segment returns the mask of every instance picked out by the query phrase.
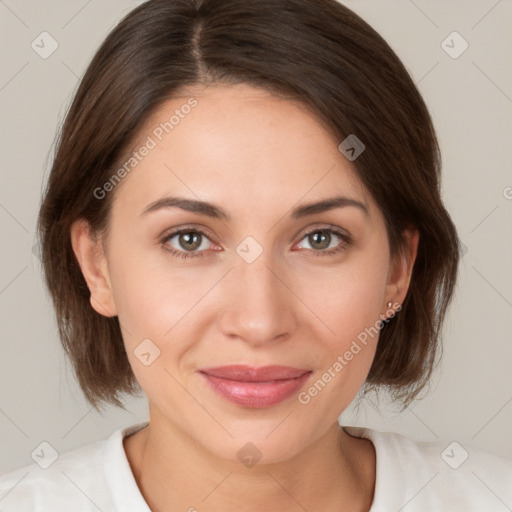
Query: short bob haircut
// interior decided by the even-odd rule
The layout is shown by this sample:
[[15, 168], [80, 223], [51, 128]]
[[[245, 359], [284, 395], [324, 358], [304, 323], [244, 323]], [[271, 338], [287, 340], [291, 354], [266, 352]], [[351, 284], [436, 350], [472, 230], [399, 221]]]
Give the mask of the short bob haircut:
[[412, 226], [419, 230], [419, 247], [409, 289], [399, 313], [381, 326], [376, 354], [362, 391], [384, 387], [394, 399], [406, 407], [428, 382], [438, 362], [442, 324], [454, 291], [460, 257], [460, 243], [455, 227], [442, 202], [440, 186], [441, 158], [434, 127], [425, 103], [403, 64], [382, 37], [355, 13], [335, 0], [149, 0], [128, 13], [114, 28], [97, 51], [79, 85], [62, 126], [38, 218], [37, 231], [46, 283], [54, 305], [60, 338], [86, 398], [97, 410], [101, 401], [123, 407], [121, 394], [141, 392], [127, 359], [118, 318], [102, 316], [91, 308], [89, 291], [71, 246], [70, 228], [75, 219], [86, 219], [94, 235], [108, 234], [110, 208], [115, 191], [100, 200], [94, 192], [108, 181], [125, 159], [144, 122], [162, 103], [187, 90], [188, 86], [244, 83], [264, 89], [277, 97], [296, 100], [311, 111], [340, 142], [353, 133], [366, 147], [354, 163], [357, 174], [385, 216], [391, 258], [399, 255], [404, 246], [403, 229]]

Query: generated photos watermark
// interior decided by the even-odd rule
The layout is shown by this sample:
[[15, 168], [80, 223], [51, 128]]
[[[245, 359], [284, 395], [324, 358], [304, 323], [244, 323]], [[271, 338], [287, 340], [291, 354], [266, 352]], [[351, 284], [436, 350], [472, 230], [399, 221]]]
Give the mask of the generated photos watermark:
[[124, 163], [121, 167], [117, 169], [103, 185], [94, 189], [93, 194], [96, 199], [101, 200], [105, 198], [121, 181], [124, 178], [163, 140], [166, 135], [172, 132], [179, 124], [191, 111], [198, 103], [196, 99], [192, 97], [178, 109], [175, 109], [174, 114], [166, 121], [161, 123], [155, 127], [145, 141]]
[[345, 351], [342, 355], [339, 355], [336, 359], [316, 381], [306, 390], [299, 393], [297, 397], [300, 404], [305, 405], [309, 404], [313, 398], [319, 394], [353, 359], [358, 355], [367, 344], [370, 338], [372, 339], [379, 334], [380, 330], [387, 320], [391, 319], [397, 312], [401, 310], [401, 304], [394, 303], [392, 308], [388, 309], [386, 313], [386, 320], [384, 320], [382, 314], [380, 319], [375, 322], [373, 326], [365, 328], [362, 332], [358, 334], [357, 339], [353, 340], [349, 349]]

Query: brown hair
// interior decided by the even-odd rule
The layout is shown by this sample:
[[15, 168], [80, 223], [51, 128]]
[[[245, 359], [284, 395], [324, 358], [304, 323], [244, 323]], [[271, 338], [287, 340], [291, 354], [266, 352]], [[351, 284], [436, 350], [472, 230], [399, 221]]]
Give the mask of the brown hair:
[[353, 133], [367, 146], [354, 163], [357, 174], [384, 214], [392, 257], [400, 253], [404, 245], [403, 230], [411, 225], [419, 229], [420, 239], [410, 287], [400, 312], [382, 327], [376, 353], [364, 390], [387, 387], [394, 399], [408, 405], [428, 381], [435, 366], [442, 324], [454, 290], [459, 260], [459, 240], [454, 225], [440, 198], [440, 151], [431, 119], [421, 96], [401, 61], [378, 33], [352, 11], [334, 0], [150, 0], [131, 11], [110, 33], [93, 58], [77, 90], [62, 127], [38, 220], [38, 230], [46, 283], [54, 303], [60, 338], [72, 363], [85, 396], [95, 408], [102, 401], [122, 406], [120, 394], [139, 390], [126, 355], [117, 316], [109, 319], [93, 311], [89, 301], [90, 293], [71, 247], [70, 225], [80, 217], [86, 220], [95, 234], [106, 232], [113, 193], [98, 201], [93, 191], [106, 182], [126, 153], [144, 122], [162, 103], [191, 85], [217, 83], [245, 83], [297, 100], [311, 109], [340, 142]]

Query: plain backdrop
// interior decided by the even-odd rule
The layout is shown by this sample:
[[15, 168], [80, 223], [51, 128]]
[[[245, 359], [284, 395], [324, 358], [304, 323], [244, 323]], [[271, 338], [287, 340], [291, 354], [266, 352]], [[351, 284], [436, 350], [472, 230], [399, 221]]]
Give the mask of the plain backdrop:
[[[341, 423], [398, 432], [417, 440], [438, 441], [447, 446], [453, 441], [511, 457], [512, 387], [512, 176], [510, 153], [512, 138], [512, 2], [508, 0], [345, 0], [345, 4], [367, 20], [384, 37], [406, 65], [431, 111], [443, 154], [443, 198], [466, 248], [457, 291], [444, 329], [444, 356], [426, 397], [400, 414], [383, 396], [378, 409], [364, 402], [358, 411], [353, 406], [341, 416]], [[105, 36], [125, 14], [139, 3], [127, 0], [1, 0], [0, 5], [1, 62], [0, 75], [1, 149], [0, 225], [1, 235], [0, 303], [0, 474], [32, 462], [30, 454], [44, 440], [61, 452], [107, 437], [116, 428], [147, 419], [147, 407], [144, 398], [126, 399], [127, 411], [107, 407], [101, 416], [87, 405], [63, 356], [48, 295], [44, 288], [35, 240], [35, 226], [42, 188], [50, 167], [52, 142], [83, 72]], [[59, 47], [45, 59], [31, 45], [46, 31]]]

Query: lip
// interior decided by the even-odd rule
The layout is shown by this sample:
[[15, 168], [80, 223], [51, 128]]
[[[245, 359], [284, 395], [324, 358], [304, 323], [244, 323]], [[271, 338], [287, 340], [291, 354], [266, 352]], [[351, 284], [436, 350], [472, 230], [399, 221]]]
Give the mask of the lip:
[[305, 382], [313, 371], [306, 369], [301, 369], [284, 366], [265, 366], [257, 368], [245, 365], [231, 365], [219, 367], [206, 368], [199, 371], [217, 393], [235, 404], [251, 408], [261, 408], [273, 406], [283, 401], [296, 392]]

